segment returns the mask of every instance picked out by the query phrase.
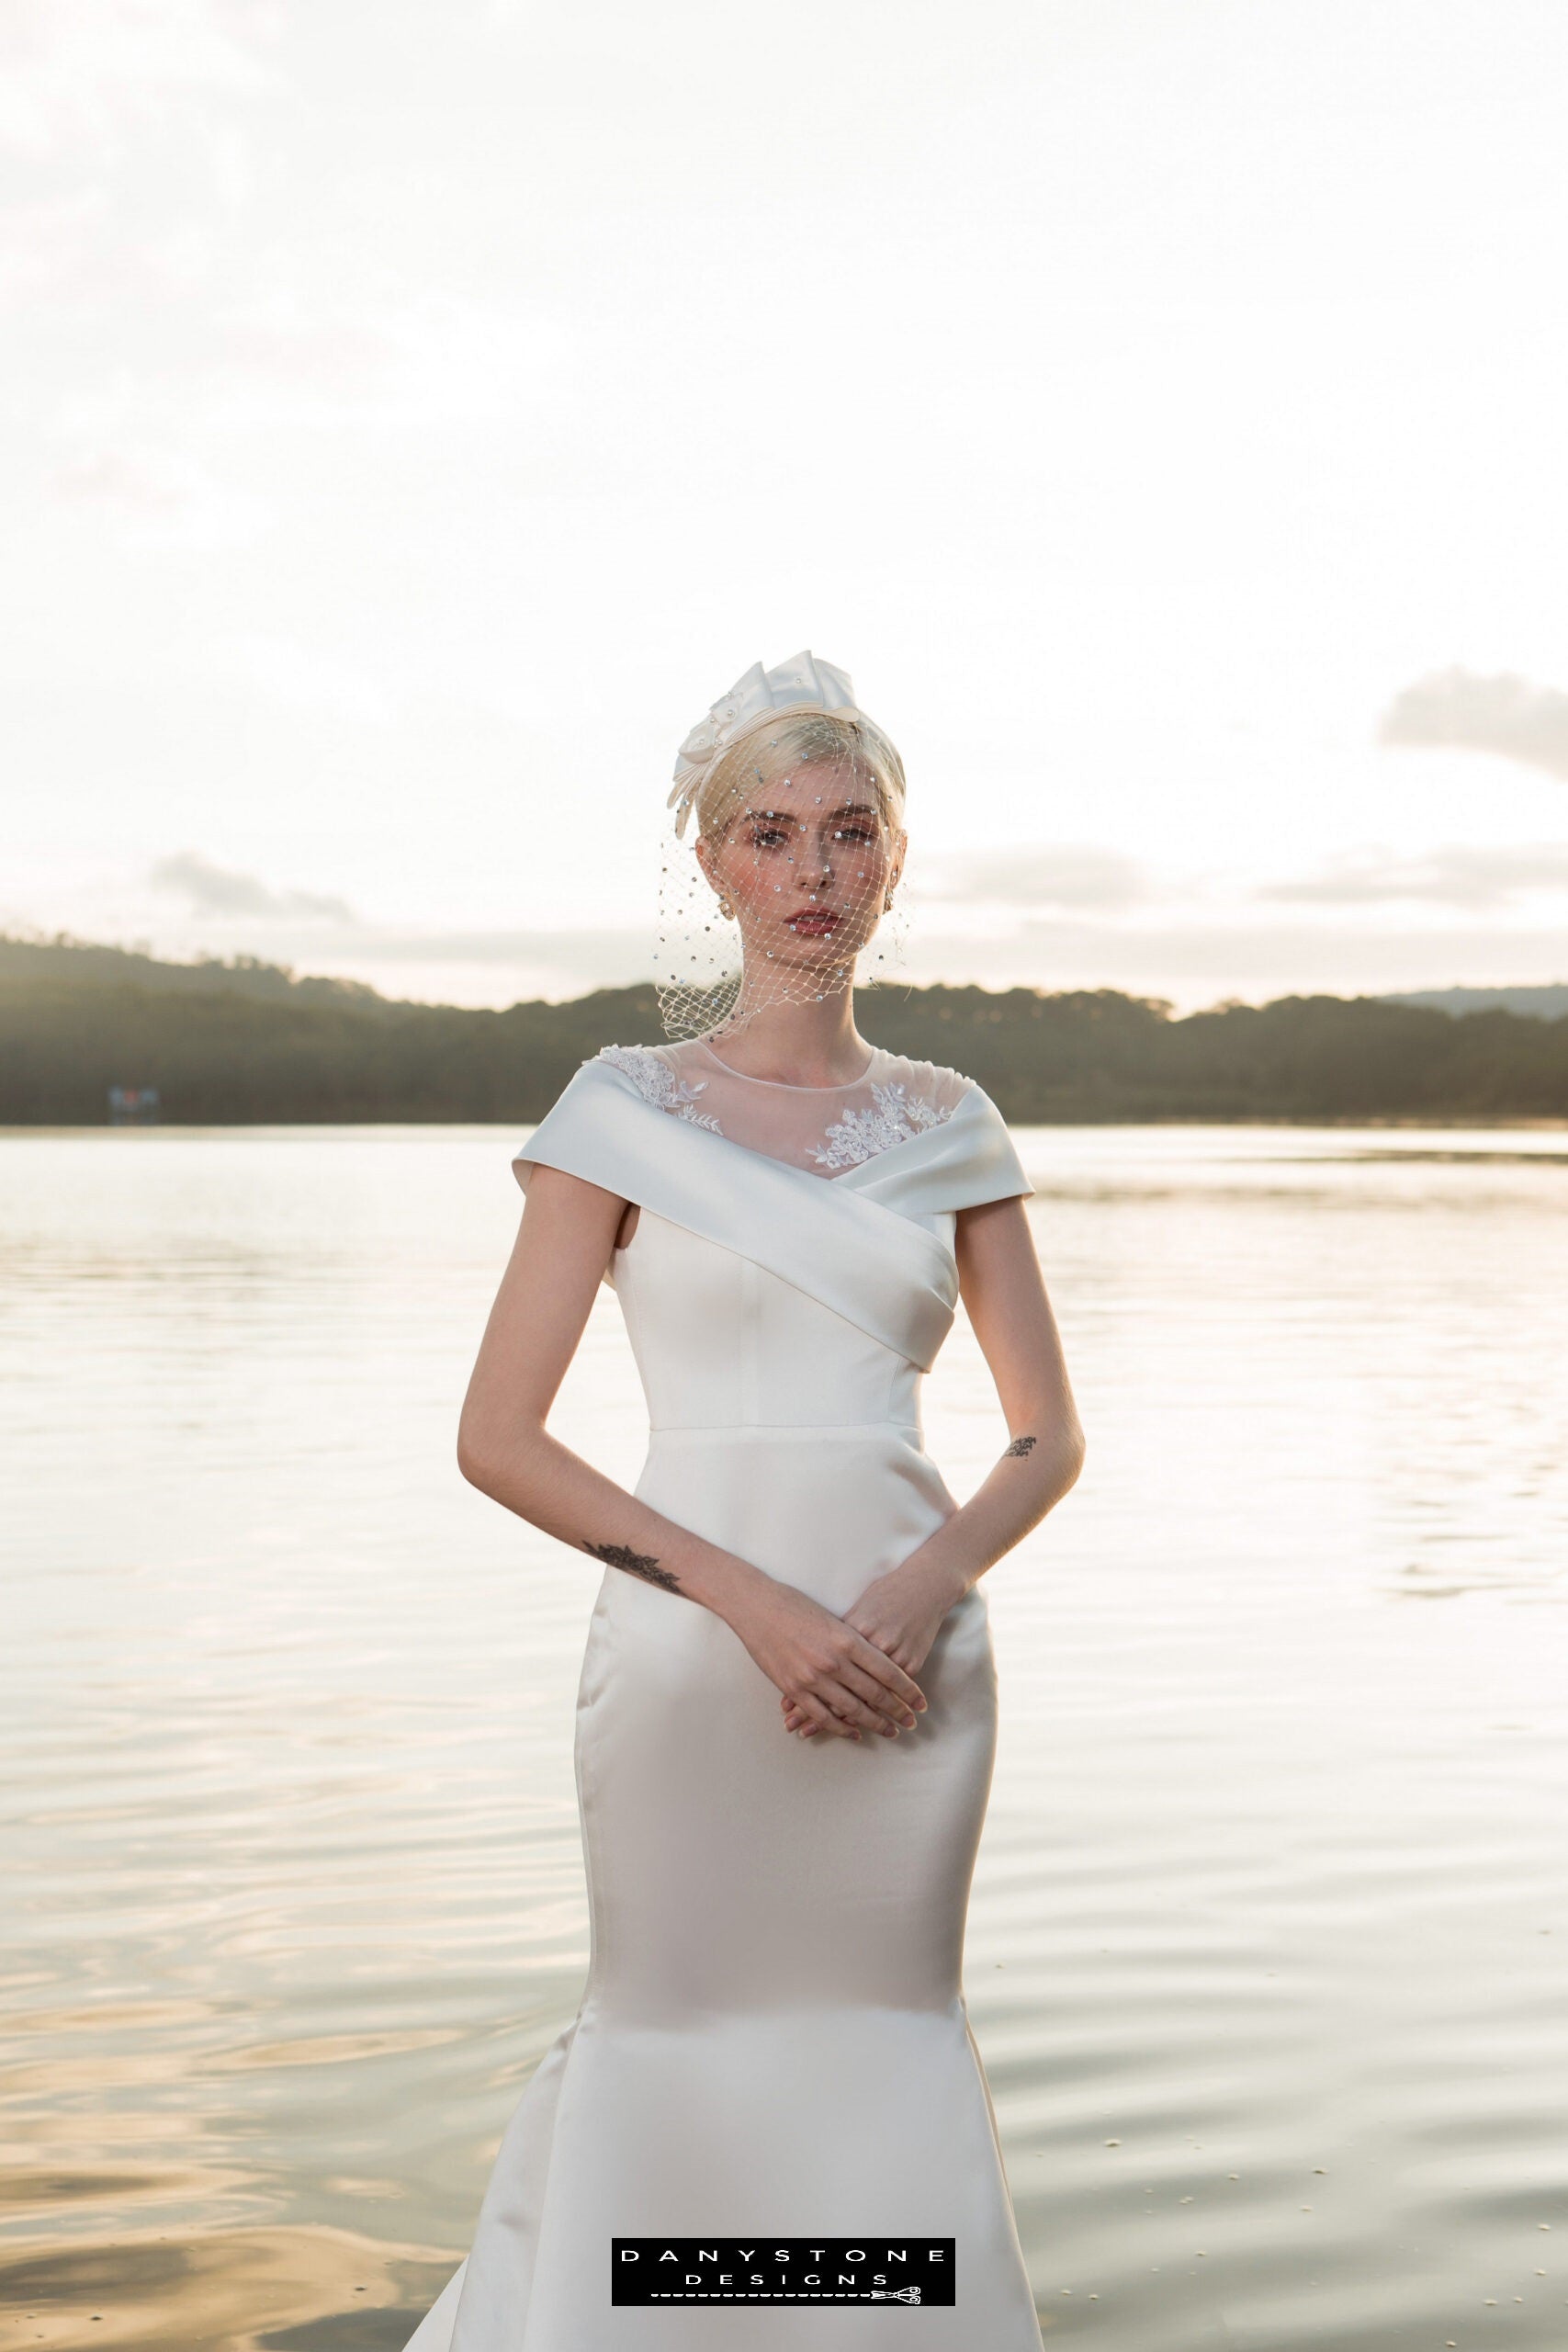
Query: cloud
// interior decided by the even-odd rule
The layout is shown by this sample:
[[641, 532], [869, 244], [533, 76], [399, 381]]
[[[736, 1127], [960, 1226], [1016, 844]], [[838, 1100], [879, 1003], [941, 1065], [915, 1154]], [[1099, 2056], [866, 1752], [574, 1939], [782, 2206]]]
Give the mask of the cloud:
[[274, 516], [264, 501], [220, 481], [182, 451], [107, 444], [83, 447], [50, 477], [50, 489], [60, 500], [103, 511], [118, 525], [126, 545], [135, 548], [219, 549], [252, 544], [272, 527]]
[[236, 650], [250, 678], [288, 707], [311, 713], [323, 712], [364, 724], [385, 726], [395, 717], [390, 699], [377, 679], [310, 647], [259, 632], [243, 632], [236, 640]]
[[1550, 984], [1568, 981], [1568, 952], [1561, 925], [1525, 928], [1517, 922], [1402, 926], [1295, 921], [1282, 914], [1263, 920], [1133, 924], [1117, 928], [1068, 918], [1022, 926], [1015, 934], [976, 928], [911, 937], [906, 977], [916, 983], [1079, 989], [1111, 988], [1167, 998], [1187, 1010], [1236, 994], [1256, 1001], [1287, 992], [1350, 995], [1471, 982]]
[[1532, 891], [1568, 891], [1568, 844], [1548, 842], [1499, 848], [1449, 844], [1416, 857], [1400, 857], [1386, 849], [1371, 848], [1342, 854], [1317, 875], [1260, 885], [1253, 894], [1258, 899], [1292, 903], [1344, 906], [1420, 900], [1467, 909], [1500, 908]]
[[[241, 38], [237, 12], [205, 0], [8, 0], [0, 51], [0, 145], [33, 160], [49, 158], [72, 148], [111, 147], [117, 135], [136, 120], [164, 124], [175, 109], [209, 105], [219, 96], [249, 97], [274, 85], [274, 76], [258, 53], [256, 40]], [[252, 33], [263, 28], [258, 15]]]
[[1455, 665], [1411, 684], [1398, 695], [1380, 720], [1377, 741], [1392, 746], [1470, 749], [1509, 758], [1568, 780], [1568, 694], [1506, 673], [1485, 677]]
[[299, 971], [367, 981], [385, 995], [420, 1001], [502, 1006], [525, 999], [575, 999], [593, 989], [650, 984], [653, 971], [646, 925], [570, 931], [525, 927], [440, 932], [383, 925], [271, 920], [254, 928], [209, 912], [161, 944], [169, 953], [231, 954], [241, 947]]
[[951, 856], [941, 860], [930, 882], [912, 876], [914, 899], [935, 902], [987, 903], [1024, 909], [1055, 908], [1116, 910], [1145, 899], [1152, 894], [1145, 871], [1135, 861], [1117, 852], [1087, 844], [1059, 843]]
[[[580, 994], [596, 987], [630, 985], [651, 978], [651, 945], [648, 925], [550, 927], [522, 925], [445, 929], [367, 921], [342, 898], [297, 889], [276, 889], [254, 875], [224, 867], [194, 851], [159, 859], [144, 877], [157, 891], [186, 901], [186, 916], [175, 919], [176, 939], [166, 926], [137, 917], [137, 929], [159, 932], [159, 952], [187, 954], [194, 941], [204, 954], [226, 955], [239, 947], [292, 966], [373, 980], [384, 988], [388, 970], [413, 995], [427, 997], [426, 972], [441, 979], [502, 975], [502, 989], [523, 980], [525, 992]], [[124, 936], [124, 923], [92, 922], [95, 936]]]
[[[1093, 916], [1031, 917], [1008, 929], [959, 909], [942, 928], [935, 913], [915, 927], [890, 990], [940, 982], [991, 988], [1115, 989], [1168, 999], [1187, 1011], [1230, 996], [1258, 1000], [1285, 993], [1382, 993], [1462, 984], [1568, 984], [1563, 927], [1513, 920], [1414, 924], [1335, 923], [1254, 908], [1247, 920], [1145, 922], [1112, 926]], [[519, 924], [426, 927], [362, 920], [336, 900], [281, 890], [190, 854], [162, 863], [199, 912], [151, 920], [144, 901], [110, 911], [89, 901], [47, 913], [17, 904], [9, 923], [54, 932], [65, 918], [78, 936], [140, 944], [165, 956], [256, 954], [303, 972], [368, 981], [389, 997], [501, 1007], [526, 998], [574, 998], [594, 989], [648, 983], [652, 976], [647, 924], [641, 922], [590, 928]], [[870, 1036], [878, 1035], [874, 990], [861, 1013]]]
[[397, 290], [339, 286], [330, 294], [306, 292], [276, 259], [262, 272], [267, 282], [213, 315], [219, 337], [205, 390], [209, 423], [219, 431], [245, 433], [286, 427], [336, 433], [350, 430], [421, 432], [439, 427], [499, 425], [519, 431], [559, 386], [572, 344], [565, 327], [537, 305], [509, 290], [504, 300], [484, 300], [448, 288]]
[[121, 508], [136, 515], [173, 516], [178, 514], [187, 503], [187, 485], [177, 478], [176, 469], [124, 451], [101, 450], [80, 456], [55, 470], [51, 485], [64, 498]]
[[255, 876], [220, 867], [197, 853], [185, 852], [158, 860], [149, 871], [148, 879], [154, 888], [183, 897], [196, 914], [333, 922], [352, 926], [358, 921], [352, 908], [343, 899], [298, 890], [275, 890]]

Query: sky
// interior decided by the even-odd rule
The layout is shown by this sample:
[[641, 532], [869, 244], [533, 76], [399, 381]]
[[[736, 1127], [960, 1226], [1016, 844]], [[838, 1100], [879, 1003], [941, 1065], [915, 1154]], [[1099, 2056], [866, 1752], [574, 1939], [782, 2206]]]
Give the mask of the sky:
[[646, 978], [675, 747], [735, 678], [807, 648], [840, 668], [900, 749], [908, 778], [904, 978], [1127, 990], [1173, 1002], [1568, 979], [1568, 9], [1543, 0], [10, 0], [0, 23], [4, 757], [0, 926], [350, 975], [395, 996], [489, 1006]]

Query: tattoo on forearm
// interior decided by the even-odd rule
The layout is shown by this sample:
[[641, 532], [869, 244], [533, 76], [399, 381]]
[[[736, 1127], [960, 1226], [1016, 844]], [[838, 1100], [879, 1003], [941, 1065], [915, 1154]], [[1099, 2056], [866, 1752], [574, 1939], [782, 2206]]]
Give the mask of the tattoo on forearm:
[[1034, 1435], [1021, 1435], [1013, 1440], [1005, 1451], [1004, 1457], [1027, 1455], [1036, 1443]]
[[666, 1590], [679, 1592], [681, 1589], [676, 1576], [658, 1566], [657, 1555], [642, 1555], [625, 1544], [591, 1543], [584, 1539], [583, 1548], [607, 1565], [620, 1568]]

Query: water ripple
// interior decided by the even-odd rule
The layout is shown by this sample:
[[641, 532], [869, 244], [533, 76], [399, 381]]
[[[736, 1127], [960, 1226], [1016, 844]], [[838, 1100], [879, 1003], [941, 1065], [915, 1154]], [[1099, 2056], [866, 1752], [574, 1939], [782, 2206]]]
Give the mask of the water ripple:
[[[1001, 1745], [966, 1939], [965, 1981], [1048, 2341], [1092, 2338], [1098, 2352], [1413, 2352], [1568, 2344], [1568, 2019], [1563, 2011], [1568, 1369], [1555, 1327], [1568, 1283], [1568, 1155], [1547, 1135], [1162, 1129], [1025, 1132], [1036, 1232], [1090, 1439], [1074, 1497], [986, 1579], [1002, 1686]], [[570, 1750], [576, 1675], [596, 1573], [472, 1494], [452, 1466], [456, 1410], [516, 1218], [508, 1133], [477, 1128], [0, 1137], [0, 1393], [14, 1437], [5, 1521], [22, 1633], [0, 1664], [1, 1826], [10, 1906], [0, 2007], [2, 2343], [189, 2352], [398, 2352], [464, 2247], [505, 2119], [581, 1993], [588, 1945]], [[634, 1373], [606, 1295], [558, 1401], [561, 1436], [629, 1484], [644, 1441]], [[927, 1442], [961, 1494], [995, 1458], [995, 1393], [963, 1317], [927, 1392]]]

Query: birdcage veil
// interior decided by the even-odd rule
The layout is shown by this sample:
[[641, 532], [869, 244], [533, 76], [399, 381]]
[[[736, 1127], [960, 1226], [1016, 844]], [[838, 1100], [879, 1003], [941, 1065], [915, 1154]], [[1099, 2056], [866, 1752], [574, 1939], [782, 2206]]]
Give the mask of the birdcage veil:
[[670, 1038], [734, 1031], [770, 1004], [807, 1001], [891, 980], [900, 974], [906, 936], [901, 890], [905, 781], [900, 755], [884, 731], [857, 707], [849, 675], [806, 650], [771, 670], [755, 663], [691, 730], [679, 748], [662, 842], [653, 973], [661, 1023]]

